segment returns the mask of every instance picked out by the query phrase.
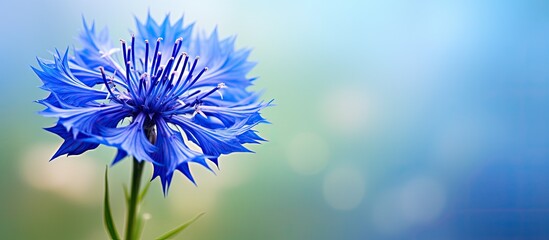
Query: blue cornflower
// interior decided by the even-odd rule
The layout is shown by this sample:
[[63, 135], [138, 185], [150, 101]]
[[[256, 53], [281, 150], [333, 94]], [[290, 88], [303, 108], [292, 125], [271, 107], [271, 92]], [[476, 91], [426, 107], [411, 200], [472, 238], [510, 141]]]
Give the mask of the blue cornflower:
[[[128, 41], [121, 40], [118, 48], [111, 43], [106, 28], [98, 32], [93, 24], [89, 27], [84, 19], [84, 28], [79, 37], [81, 48], [75, 49], [73, 54], [56, 52], [53, 56], [53, 61], [38, 59], [39, 68], [32, 68], [43, 83], [42, 89], [50, 92], [48, 98], [37, 101], [47, 107], [40, 113], [45, 116], [58, 118], [56, 125], [45, 129], [65, 139], [63, 143], [52, 159], [62, 155], [78, 155], [101, 144], [118, 148], [113, 164], [130, 155], [138, 161], [148, 161], [154, 166], [153, 179], [159, 176], [164, 192], [168, 190], [174, 171], [179, 171], [195, 184], [189, 168], [190, 163], [197, 163], [212, 171], [206, 160], [217, 164], [220, 155], [236, 152], [249, 152], [242, 144], [265, 141], [251, 128], [266, 121], [258, 112], [271, 103], [260, 101], [260, 93], [247, 90], [255, 79], [246, 76], [255, 64], [247, 60], [250, 50], [234, 48], [234, 37], [220, 40], [216, 29], [208, 36], [193, 34], [193, 24], [185, 26], [182, 17], [172, 24], [167, 16], [160, 24], [149, 16], [144, 23], [136, 19], [137, 31]], [[190, 148], [191, 143], [200, 148]]]

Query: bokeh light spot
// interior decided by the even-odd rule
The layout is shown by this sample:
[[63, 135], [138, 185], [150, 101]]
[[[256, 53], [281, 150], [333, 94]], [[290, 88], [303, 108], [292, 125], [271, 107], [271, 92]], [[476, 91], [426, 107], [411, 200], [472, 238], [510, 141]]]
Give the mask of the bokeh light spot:
[[21, 163], [21, 176], [28, 185], [37, 189], [54, 193], [62, 197], [75, 202], [83, 204], [97, 204], [102, 200], [96, 196], [102, 190], [98, 184], [102, 184], [102, 181], [97, 181], [97, 177], [101, 175], [98, 168], [89, 157], [83, 156], [71, 156], [70, 159], [63, 157], [50, 162], [48, 160], [57, 147], [55, 146], [43, 145], [39, 145], [30, 146], [28, 151], [23, 153], [19, 162]]

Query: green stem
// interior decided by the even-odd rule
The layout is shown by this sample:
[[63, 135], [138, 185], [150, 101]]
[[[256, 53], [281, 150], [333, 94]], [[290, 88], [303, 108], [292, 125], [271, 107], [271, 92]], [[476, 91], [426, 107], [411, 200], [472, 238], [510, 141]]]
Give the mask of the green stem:
[[134, 236], [137, 219], [138, 208], [139, 202], [138, 198], [139, 196], [141, 179], [144, 167], [144, 161], [137, 161], [134, 157], [133, 162], [133, 167], [131, 183], [130, 198], [128, 202], [126, 230], [125, 237], [126, 240], [135, 240], [135, 236]]

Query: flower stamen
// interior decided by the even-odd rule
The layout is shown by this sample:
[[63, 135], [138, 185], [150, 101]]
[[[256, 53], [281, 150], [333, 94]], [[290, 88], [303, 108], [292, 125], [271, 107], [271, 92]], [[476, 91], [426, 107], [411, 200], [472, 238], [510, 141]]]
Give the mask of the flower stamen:
[[153, 60], [153, 65], [150, 66], [154, 68], [151, 71], [152, 75], [155, 76], [156, 76], [156, 74], [160, 65], [161, 60], [162, 56], [162, 53], [160, 52], [158, 52], [156, 56], [155, 60]]
[[127, 54], [126, 44], [125, 40], [121, 39], [120, 42], [121, 42], [123, 55], [124, 63], [127, 62], [127, 58], [126, 54]]
[[135, 58], [135, 36], [136, 35], [132, 34], [132, 38], [131, 47], [132, 50], [131, 53], [133, 68], [136, 69]]
[[148, 65], [149, 59], [148, 57], [149, 53], [149, 41], [147, 40], [145, 40], [145, 46], [146, 44], [145, 51], [145, 55], [144, 68], [144, 72], [146, 73], [148, 69]]
[[[159, 53], [158, 51], [159, 49], [160, 41], [164, 39], [160, 38], [158, 38], [156, 43], [155, 50], [155, 51], [153, 55], [153, 60], [151, 66], [151, 68], [154, 68], [155, 65], [157, 60], [156, 57]], [[151, 73], [154, 73], [153, 69], [151, 69]], [[146, 72], [149, 69], [145, 69]], [[148, 62], [148, 59], [147, 60]]]
[[103, 67], [99, 67], [100, 71], [102, 75], [103, 80], [107, 90], [110, 95], [111, 97], [112, 95], [112, 99], [120, 103], [126, 104], [122, 101], [116, 97], [110, 87], [110, 85], [108, 81]]

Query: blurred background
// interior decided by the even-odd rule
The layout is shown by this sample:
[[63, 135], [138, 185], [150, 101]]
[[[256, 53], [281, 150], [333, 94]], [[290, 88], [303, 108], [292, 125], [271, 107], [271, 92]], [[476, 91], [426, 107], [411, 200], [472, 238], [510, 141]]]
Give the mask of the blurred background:
[[[113, 149], [103, 147], [82, 156], [48, 161], [62, 140], [40, 128], [52, 126], [54, 120], [36, 115], [41, 106], [32, 102], [46, 96], [30, 66], [36, 66], [35, 56], [51, 58], [50, 51], [78, 45], [75, 38], [81, 29], [81, 15], [101, 26], [108, 25], [113, 42], [126, 38], [134, 27], [133, 16], [145, 19], [148, 9], [157, 20], [170, 12], [173, 20], [185, 13], [186, 23], [196, 22], [198, 30], [209, 32], [218, 25], [221, 36], [238, 35], [237, 46], [254, 48], [251, 59], [260, 63], [250, 75], [259, 77], [255, 89], [266, 89], [265, 100], [274, 98], [277, 106], [265, 110], [264, 115], [274, 124], [257, 127], [269, 143], [251, 146], [257, 154], [236, 154], [222, 158], [217, 176], [199, 167], [193, 169], [200, 187], [195, 187], [180, 175], [175, 177], [168, 197], [163, 198], [158, 181], [154, 181], [143, 210], [151, 215], [145, 226], [144, 239], [150, 239], [205, 210], [206, 216], [180, 235], [181, 239], [549, 239], [549, 1], [437, 1], [433, 0], [345, 1], [282, 0], [184, 1], [2, 1], [0, 31], [1, 72], [0, 117], [0, 239], [107, 239], [102, 223], [103, 171], [114, 155]], [[110, 168], [112, 203], [118, 227], [122, 228], [124, 211], [122, 184], [129, 182], [130, 160]]]

